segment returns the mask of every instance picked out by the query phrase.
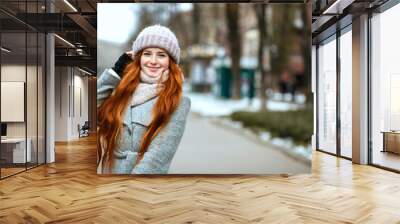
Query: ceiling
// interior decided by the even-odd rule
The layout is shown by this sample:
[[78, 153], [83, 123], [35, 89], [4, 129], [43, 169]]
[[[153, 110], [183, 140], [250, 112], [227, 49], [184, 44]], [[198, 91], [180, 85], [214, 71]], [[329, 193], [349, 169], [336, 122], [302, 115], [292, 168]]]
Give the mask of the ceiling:
[[328, 0], [325, 5], [326, 0], [313, 0], [312, 13], [312, 31], [313, 43], [316, 43], [330, 36], [335, 33], [337, 29], [341, 29], [352, 23], [352, 17], [356, 17], [362, 13], [373, 12], [378, 8], [389, 1], [387, 0]]
[[[11, 0], [0, 0], [0, 20], [4, 41], [2, 41], [4, 47], [14, 49], [12, 53], [8, 54], [7, 58], [22, 58], [26, 55], [30, 58], [41, 46], [37, 46], [33, 43], [28, 45], [25, 52], [25, 32], [41, 33], [46, 32], [51, 32], [56, 34], [55, 43], [56, 65], [63, 66], [77, 66], [96, 73], [96, 64], [97, 54], [96, 50], [97, 44], [97, 38], [96, 34], [97, 26], [97, 3], [136, 2], [151, 2], [149, 1], [130, 1], [100, 0], [29, 0], [25, 1]], [[266, 3], [303, 3], [308, 2], [308, 0], [265, 0]], [[213, 2], [213, 0], [199, 0], [196, 2]], [[254, 0], [254, 2], [263, 2], [259, 0]], [[156, 2], [168, 2], [162, 0]], [[241, 1], [245, 3], [250, 1]]]
[[[97, 3], [102, 1], [90, 0], [71, 0], [67, 1], [59, 0], [48, 0], [46, 6], [46, 1], [42, 0], [29, 1], [2, 0], [0, 3], [0, 19], [2, 34], [2, 46], [5, 46], [12, 51], [3, 56], [3, 60], [8, 60], [16, 62], [24, 59], [26, 55], [31, 58], [38, 54], [35, 52], [41, 49], [42, 45], [37, 46], [36, 42], [26, 44], [25, 39], [29, 42], [38, 33], [51, 32], [57, 34], [55, 41], [55, 64], [61, 66], [78, 66], [95, 74], [96, 72], [96, 53]], [[24, 33], [27, 32], [26, 39]], [[36, 33], [34, 35], [28, 33]]]

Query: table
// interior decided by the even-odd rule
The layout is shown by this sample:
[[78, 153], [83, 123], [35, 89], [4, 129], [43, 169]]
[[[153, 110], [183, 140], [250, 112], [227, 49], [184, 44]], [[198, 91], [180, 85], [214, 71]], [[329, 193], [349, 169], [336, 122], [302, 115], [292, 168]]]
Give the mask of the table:
[[380, 132], [383, 133], [383, 148], [382, 152], [390, 152], [398, 154], [400, 154], [400, 131], [384, 131]]
[[[30, 138], [27, 138], [27, 141], [25, 141], [25, 138], [8, 138], [4, 139], [1, 139], [1, 159], [5, 160], [6, 163], [22, 163], [31, 162], [31, 145], [32, 143]], [[26, 142], [28, 142], [27, 147], [25, 152], [25, 146]]]

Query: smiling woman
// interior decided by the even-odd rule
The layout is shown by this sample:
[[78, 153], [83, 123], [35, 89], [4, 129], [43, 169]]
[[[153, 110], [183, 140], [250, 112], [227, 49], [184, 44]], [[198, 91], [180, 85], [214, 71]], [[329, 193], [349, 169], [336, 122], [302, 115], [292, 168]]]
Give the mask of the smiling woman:
[[161, 71], [168, 70], [169, 62], [169, 58], [167, 53], [165, 50], [158, 48], [146, 48], [143, 52], [140, 62], [141, 67], [145, 73], [152, 77], [157, 77], [161, 75]]
[[123, 54], [118, 60], [113, 68], [105, 70], [98, 80], [97, 86], [98, 114], [98, 173], [139, 174], [163, 174], [167, 173], [171, 162], [177, 149], [183, 134], [187, 117], [190, 107], [190, 100], [182, 95], [183, 75], [178, 65], [180, 56], [180, 50], [178, 42], [174, 33], [166, 27], [158, 25], [153, 25], [141, 31], [134, 42], [131, 51]]

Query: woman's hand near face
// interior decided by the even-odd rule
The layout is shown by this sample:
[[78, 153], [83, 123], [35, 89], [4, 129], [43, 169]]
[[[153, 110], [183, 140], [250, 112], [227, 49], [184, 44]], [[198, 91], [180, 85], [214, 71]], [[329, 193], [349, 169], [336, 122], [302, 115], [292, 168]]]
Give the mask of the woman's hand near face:
[[134, 56], [134, 52], [133, 51], [129, 51], [124, 53], [126, 53], [126, 54], [130, 56], [133, 61]]
[[131, 52], [126, 52], [124, 53], [120, 56], [112, 69], [121, 77], [122, 77], [122, 74], [127, 64], [129, 64], [132, 60], [133, 56], [133, 52], [129, 51]]
[[165, 77], [165, 76], [169, 75], [170, 70], [169, 69], [169, 68], [162, 70], [161, 77]]

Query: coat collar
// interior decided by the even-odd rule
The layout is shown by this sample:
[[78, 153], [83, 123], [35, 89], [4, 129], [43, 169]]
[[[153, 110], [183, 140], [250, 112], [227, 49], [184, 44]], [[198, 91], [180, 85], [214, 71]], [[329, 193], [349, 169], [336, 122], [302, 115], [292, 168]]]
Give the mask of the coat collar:
[[152, 111], [154, 106], [157, 101], [158, 97], [152, 98], [154, 99], [149, 100], [142, 104], [134, 106], [130, 106], [126, 112], [125, 115], [123, 123], [129, 126], [133, 123], [137, 123], [147, 127], [150, 123], [152, 119]]

